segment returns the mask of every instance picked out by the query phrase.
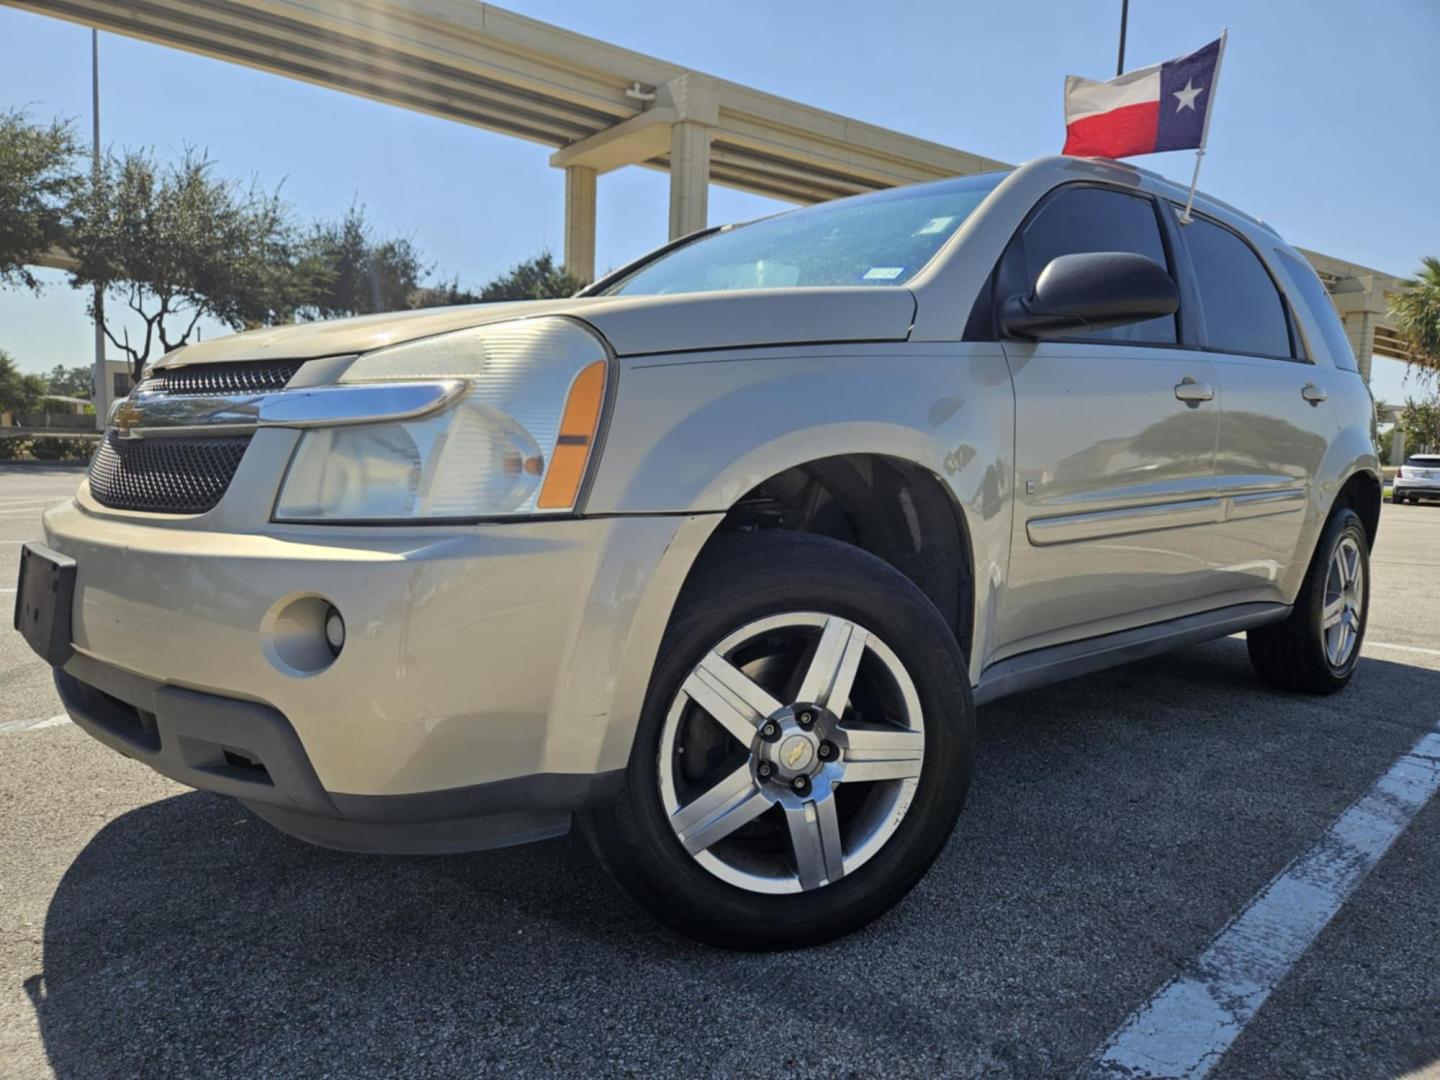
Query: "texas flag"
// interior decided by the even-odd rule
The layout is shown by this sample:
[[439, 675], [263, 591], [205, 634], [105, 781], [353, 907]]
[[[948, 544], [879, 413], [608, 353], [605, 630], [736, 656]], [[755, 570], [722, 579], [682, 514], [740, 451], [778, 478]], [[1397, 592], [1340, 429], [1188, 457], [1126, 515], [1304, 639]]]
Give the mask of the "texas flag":
[[1193, 53], [1164, 63], [1129, 72], [1105, 83], [1076, 76], [1067, 76], [1065, 86], [1066, 141], [1064, 155], [1118, 157], [1203, 147], [1224, 45], [1224, 36]]

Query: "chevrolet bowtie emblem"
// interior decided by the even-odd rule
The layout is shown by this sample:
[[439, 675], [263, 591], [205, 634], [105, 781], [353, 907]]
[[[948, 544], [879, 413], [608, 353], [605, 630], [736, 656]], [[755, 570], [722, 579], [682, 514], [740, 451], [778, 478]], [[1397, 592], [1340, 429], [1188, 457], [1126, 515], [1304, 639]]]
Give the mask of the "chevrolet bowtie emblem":
[[129, 435], [132, 429], [138, 426], [143, 416], [143, 409], [132, 400], [127, 398], [114, 413], [113, 420], [113, 426], [122, 437]]

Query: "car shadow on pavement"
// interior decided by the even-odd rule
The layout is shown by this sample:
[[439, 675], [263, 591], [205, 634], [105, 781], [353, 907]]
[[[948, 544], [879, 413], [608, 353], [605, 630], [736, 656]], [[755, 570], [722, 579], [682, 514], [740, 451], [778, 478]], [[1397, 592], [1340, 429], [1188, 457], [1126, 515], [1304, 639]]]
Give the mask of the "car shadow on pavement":
[[[1263, 692], [1247, 669], [1243, 643], [1230, 640], [1016, 697], [981, 710], [977, 780], [954, 839], [909, 901], [866, 931], [819, 949], [775, 955], [733, 955], [694, 945], [654, 925], [608, 880], [578, 837], [463, 857], [379, 858], [317, 850], [277, 833], [231, 801], [193, 792], [142, 806], [103, 826], [65, 872], [45, 918], [43, 973], [26, 982], [52, 1068], [59, 1076], [174, 1075], [618, 1074], [947, 1073], [1033, 1076], [1069, 1072], [1138, 1004], [1190, 957], [1434, 721], [1413, 702], [1440, 700], [1440, 672], [1367, 658], [1346, 696], [1321, 700]], [[1401, 1072], [1440, 1057], [1440, 1018], [1409, 1017], [1410, 1042], [1375, 1060], [1377, 1074]], [[1419, 958], [1440, 972], [1440, 943], [1429, 943]]]

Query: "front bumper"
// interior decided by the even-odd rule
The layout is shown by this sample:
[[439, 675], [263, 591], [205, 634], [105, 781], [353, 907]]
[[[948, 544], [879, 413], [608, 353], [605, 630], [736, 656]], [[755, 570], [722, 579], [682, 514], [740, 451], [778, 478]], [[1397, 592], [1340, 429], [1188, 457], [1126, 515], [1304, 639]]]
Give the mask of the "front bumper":
[[234, 797], [280, 829], [313, 843], [344, 850], [392, 853], [436, 853], [476, 850], [542, 839], [567, 831], [573, 810], [612, 797], [620, 788], [624, 772], [527, 776], [426, 793], [377, 796], [332, 793], [324, 789], [295, 730], [283, 714], [266, 705], [164, 685], [78, 655], [55, 673], [57, 689], [69, 716], [95, 739], [175, 780], [195, 788]]
[[[77, 562], [72, 620], [75, 655], [56, 676], [67, 710], [90, 734], [186, 784], [240, 798], [281, 827], [322, 844], [371, 850], [456, 850], [547, 835], [566, 826], [570, 810], [611, 794], [625, 765], [650, 670], [676, 593], [714, 520], [659, 516], [561, 520], [450, 527], [262, 527], [259, 532], [210, 531], [196, 518], [179, 528], [156, 516], [97, 511], [83, 493], [76, 502], [48, 512], [45, 543]], [[309, 674], [286, 666], [273, 647], [285, 605], [302, 596], [321, 596], [343, 614], [348, 630], [345, 646], [328, 668]]]

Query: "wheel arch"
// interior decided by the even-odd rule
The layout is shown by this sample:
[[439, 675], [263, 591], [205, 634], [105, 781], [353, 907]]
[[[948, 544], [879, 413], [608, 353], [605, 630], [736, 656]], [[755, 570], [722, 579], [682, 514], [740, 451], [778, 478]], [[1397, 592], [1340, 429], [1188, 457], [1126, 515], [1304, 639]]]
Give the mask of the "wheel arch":
[[964, 510], [946, 483], [928, 467], [904, 457], [870, 451], [829, 455], [790, 465], [752, 486], [731, 503], [689, 571], [696, 574], [717, 542], [738, 532], [777, 529], [824, 535], [879, 557], [906, 576], [933, 602], [951, 630], [968, 664], [973, 646], [976, 595], [974, 546]]
[[1362, 468], [1350, 475], [1339, 488], [1331, 510], [1342, 505], [1348, 506], [1355, 510], [1364, 525], [1369, 546], [1373, 550], [1378, 530], [1382, 499], [1382, 483], [1378, 475]]

